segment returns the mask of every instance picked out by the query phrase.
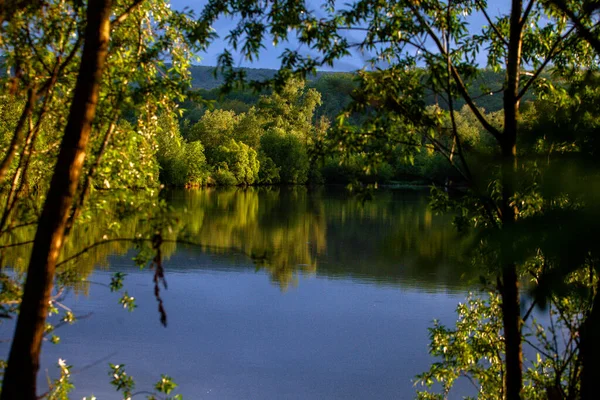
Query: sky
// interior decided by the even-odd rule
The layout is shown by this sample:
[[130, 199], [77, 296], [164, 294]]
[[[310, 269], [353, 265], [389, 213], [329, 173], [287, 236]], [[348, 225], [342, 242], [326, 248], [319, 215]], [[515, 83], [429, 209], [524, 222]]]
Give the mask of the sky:
[[[213, 42], [207, 52], [199, 54], [201, 58], [199, 65], [214, 66], [217, 64], [217, 58], [227, 45], [223, 39], [234, 26], [236, 22], [236, 18], [220, 18], [213, 27], [221, 38]], [[254, 68], [260, 68], [277, 69], [280, 64], [279, 58], [284, 49], [289, 46], [298, 47], [293, 42], [275, 47], [269, 42], [265, 43], [266, 48], [261, 51], [258, 59], [253, 62], [246, 61], [242, 56], [238, 55], [236, 60], [239, 66]], [[337, 61], [332, 68], [323, 68], [323, 70], [344, 71], [354, 71], [365, 67], [368, 56], [355, 53], [350, 57], [346, 57]], [[172, 7], [177, 10], [182, 10], [186, 7], [194, 11], [196, 15], [200, 14], [207, 0], [171, 0]], [[488, 14], [493, 17], [507, 12], [510, 8], [510, 0], [488, 0]], [[487, 24], [482, 14], [478, 14], [471, 17], [470, 22], [472, 32], [479, 32], [483, 26]], [[313, 9], [318, 10], [320, 6], [321, 2], [317, 0], [312, 0], [308, 3], [313, 5]], [[485, 55], [481, 55], [481, 57], [478, 61], [481, 66], [485, 66]], [[350, 1], [344, 1], [345, 4]]]

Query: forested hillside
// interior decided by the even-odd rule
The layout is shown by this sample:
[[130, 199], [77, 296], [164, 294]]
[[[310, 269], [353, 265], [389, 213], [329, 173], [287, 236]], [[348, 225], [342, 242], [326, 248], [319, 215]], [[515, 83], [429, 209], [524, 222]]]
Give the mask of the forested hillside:
[[[207, 89], [207, 90], [219, 88], [225, 81], [223, 77], [215, 74], [214, 73], [216, 67], [200, 65], [190, 65], [190, 70], [192, 81], [192, 87], [196, 89]], [[273, 69], [257, 68], [239, 68], [244, 72], [248, 81], [265, 81], [273, 78], [278, 70]], [[319, 79], [321, 76], [332, 73], [328, 72], [317, 72], [315, 76], [310, 77], [309, 80]]]
[[[321, 71], [307, 77], [307, 86], [316, 88], [321, 94], [323, 98], [323, 103], [317, 110], [317, 115], [335, 116], [338, 111], [349, 102], [351, 89], [355, 87], [352, 83], [357, 74], [350, 72], [327, 72]], [[496, 111], [502, 108], [502, 97], [499, 92], [502, 88], [505, 76], [504, 71], [494, 72], [490, 70], [481, 70], [478, 79], [474, 81], [473, 86], [477, 88], [476, 93], [476, 104], [488, 111]], [[225, 80], [220, 74], [215, 75], [215, 67], [199, 65], [192, 65], [190, 69], [192, 80], [192, 87], [201, 91], [204, 97], [210, 99], [217, 99], [219, 95], [219, 89]], [[273, 78], [278, 70], [272, 69], [240, 68], [246, 75], [247, 81], [264, 81]], [[235, 93], [224, 96], [223, 100], [239, 100], [252, 105], [259, 99], [248, 90], [246, 94]], [[438, 102], [442, 108], [448, 108], [443, 101], [433, 95], [427, 97], [426, 102], [430, 105]], [[530, 93], [525, 100], [530, 100], [534, 97]], [[458, 101], [458, 107], [462, 106], [464, 102]]]

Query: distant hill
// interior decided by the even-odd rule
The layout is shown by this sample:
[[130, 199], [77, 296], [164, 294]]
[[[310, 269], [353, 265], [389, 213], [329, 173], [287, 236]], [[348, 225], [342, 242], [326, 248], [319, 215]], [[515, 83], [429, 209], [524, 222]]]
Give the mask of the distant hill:
[[[333, 116], [349, 102], [352, 88], [348, 83], [352, 81], [352, 73], [344, 72], [326, 72], [322, 71], [308, 78], [308, 86], [313, 87], [320, 91], [323, 97], [323, 105], [317, 114], [322, 115]], [[501, 110], [503, 106], [503, 95], [499, 91], [502, 87], [504, 80], [504, 73], [487, 70], [483, 70], [474, 84], [472, 93], [476, 103], [488, 112]], [[222, 85], [224, 78], [219, 76], [215, 77], [213, 73], [215, 67], [195, 65], [191, 67], [193, 89], [202, 89], [210, 92]], [[278, 71], [274, 69], [243, 68], [247, 75], [248, 80], [266, 80], [273, 77]], [[435, 104], [437, 99], [429, 95], [425, 100], [427, 104]], [[465, 104], [463, 100], [456, 100], [455, 105], [457, 110]], [[524, 101], [533, 100], [533, 95], [529, 93], [524, 97]], [[217, 98], [215, 93], [207, 93], [207, 98]], [[254, 103], [250, 98], [245, 98], [244, 101]], [[240, 94], [234, 94], [232, 98], [237, 98]], [[445, 108], [445, 104], [440, 103], [441, 107]], [[249, 96], [257, 99], [257, 96]]]
[[[195, 89], [204, 89], [209, 90], [217, 88], [222, 85], [224, 81], [223, 77], [219, 76], [216, 79], [213, 74], [215, 67], [195, 65], [191, 67], [192, 81], [192, 87]], [[273, 69], [255, 68], [242, 68], [246, 72], [248, 80], [266, 80], [272, 78], [278, 70]], [[316, 77], [312, 76], [307, 79], [310, 81], [317, 79], [325, 74], [334, 74], [334, 72], [317, 72]]]

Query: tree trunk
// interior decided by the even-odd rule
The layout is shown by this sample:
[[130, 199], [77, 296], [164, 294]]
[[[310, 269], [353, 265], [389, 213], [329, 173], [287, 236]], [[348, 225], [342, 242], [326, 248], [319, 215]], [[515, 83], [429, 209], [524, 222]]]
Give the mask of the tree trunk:
[[39, 367], [39, 358], [56, 266], [57, 261], [63, 245], [65, 224], [77, 189], [85, 157], [85, 152], [97, 106], [100, 82], [107, 53], [110, 33], [110, 17], [111, 0], [89, 0], [87, 8], [87, 24], [84, 35], [84, 45], [80, 67], [68, 120], [54, 172], [36, 232], [17, 324], [4, 377], [1, 400], [36, 400], [36, 378]]
[[598, 399], [598, 382], [600, 382], [600, 368], [597, 364], [600, 359], [600, 293], [598, 293], [599, 286], [596, 291], [591, 311], [586, 317], [585, 321], [580, 328], [580, 357], [582, 369], [581, 378], [581, 394], [580, 399], [585, 400]]
[[502, 301], [502, 315], [505, 345], [506, 363], [505, 372], [505, 395], [508, 400], [520, 399], [520, 394], [522, 386], [522, 352], [521, 329], [522, 322], [520, 314], [520, 306], [518, 276], [515, 264], [504, 266], [502, 277], [502, 287], [501, 291]]
[[[511, 203], [511, 199], [514, 195], [516, 189], [517, 158], [516, 143], [518, 128], [519, 98], [518, 99], [522, 48], [522, 23], [521, 16], [523, 8], [523, 0], [512, 0], [511, 8], [507, 63], [506, 67], [507, 75], [506, 88], [504, 92], [504, 130], [501, 138], [502, 156], [502, 194], [501, 215], [503, 227], [509, 226], [515, 222], [518, 210]], [[509, 400], [520, 399], [520, 394], [522, 387], [522, 348], [521, 331], [522, 321], [520, 313], [519, 284], [516, 265], [511, 259], [511, 250], [506, 237], [502, 247], [502, 284], [500, 290], [502, 298], [502, 313], [505, 342], [506, 365], [505, 370], [505, 397]]]

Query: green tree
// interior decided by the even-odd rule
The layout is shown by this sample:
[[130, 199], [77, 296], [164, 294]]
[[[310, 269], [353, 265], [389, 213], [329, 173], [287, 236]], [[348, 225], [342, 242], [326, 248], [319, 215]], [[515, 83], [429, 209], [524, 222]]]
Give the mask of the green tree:
[[[257, 106], [257, 111], [263, 119], [263, 125], [265, 132], [260, 138], [260, 147], [265, 156], [265, 160], [270, 159], [277, 168], [280, 181], [284, 183], [303, 184], [307, 182], [310, 162], [308, 151], [318, 135], [323, 133], [318, 130], [314, 118], [315, 110], [321, 103], [321, 95], [314, 89], [306, 90], [304, 81], [296, 80], [288, 80], [280, 89], [268, 96], [262, 96]], [[273, 173], [266, 174], [265, 176], [273, 175], [267, 180], [273, 180], [276, 175], [272, 169]], [[320, 130], [327, 130], [326, 126]]]
[[208, 181], [209, 169], [204, 152], [204, 147], [200, 141], [187, 142], [182, 136], [174, 117], [164, 114], [159, 117], [158, 130], [156, 137], [158, 146], [157, 159], [160, 169], [160, 181], [165, 184], [179, 186], [179, 187], [188, 186], [195, 187], [205, 185]]
[[265, 125], [266, 128], [277, 128], [282, 130], [287, 134], [296, 136], [306, 142], [312, 135], [314, 128], [314, 123], [313, 119], [316, 108], [321, 104], [321, 94], [314, 89], [305, 90], [305, 82], [302, 80], [291, 80], [286, 81], [280, 89], [268, 96], [262, 96], [257, 106], [260, 113], [267, 121]]
[[[15, 5], [8, 10], [1, 6], [3, 22], [0, 28], [3, 68], [10, 72], [1, 78], [6, 95], [23, 104], [0, 166], [0, 182], [9, 188], [2, 214], [2, 235], [7, 235], [19, 227], [19, 221], [37, 225], [15, 332], [3, 381], [2, 399], [37, 399], [36, 384], [40, 351], [57, 264], [72, 227], [77, 220], [90, 192], [95, 176], [104, 172], [108, 164], [102, 165], [103, 156], [108, 155], [107, 164], [114, 156], [112, 145], [123, 146], [130, 151], [132, 144], [119, 133], [128, 128], [120, 122], [124, 110], [137, 110], [136, 132], [152, 137], [156, 123], [155, 115], [158, 108], [172, 109], [189, 81], [187, 69], [190, 53], [184, 31], [194, 25], [184, 14], [174, 13], [164, 1], [113, 2], [102, 0], [91, 0], [86, 3], [65, 1]], [[151, 141], [138, 147], [140, 159], [128, 159], [143, 175], [154, 146]], [[31, 187], [29, 177], [42, 162], [46, 164], [38, 187]], [[145, 182], [149, 176], [135, 177], [122, 175], [119, 179], [129, 183], [139, 178]], [[31, 200], [38, 194], [44, 199], [40, 211]], [[168, 56], [175, 66], [167, 69], [162, 61]]]
[[260, 139], [264, 132], [264, 118], [255, 107], [251, 107], [248, 111], [239, 116], [239, 122], [236, 127], [233, 136], [235, 140], [246, 144], [255, 150], [259, 148], [260, 144]]
[[271, 159], [277, 168], [280, 181], [284, 183], [298, 184], [302, 184], [306, 183], [308, 179], [309, 159], [306, 146], [298, 136], [286, 133], [283, 129], [277, 128], [270, 128], [261, 138], [261, 151], [264, 152], [266, 158]]
[[235, 141], [234, 139], [229, 139], [229, 141], [218, 147], [214, 155], [214, 161], [217, 168], [222, 170], [223, 173], [229, 172], [234, 179], [232, 182], [236, 185], [250, 185], [258, 180], [258, 176], [260, 164], [257, 158], [257, 152], [244, 143]]
[[187, 170], [185, 162], [185, 147], [186, 143], [181, 134], [173, 118], [165, 114], [159, 116], [158, 127], [158, 131], [156, 136], [158, 145], [157, 160], [160, 166], [160, 181], [166, 184], [171, 184], [183, 187], [186, 183]]
[[239, 117], [232, 111], [221, 110], [217, 109], [212, 111], [207, 111], [197, 123], [189, 129], [186, 139], [190, 141], [200, 141], [206, 150], [209, 161], [212, 165], [213, 152], [225, 141], [233, 137], [237, 125], [239, 121]]
[[208, 167], [206, 162], [206, 158], [204, 154], [204, 148], [198, 140], [194, 142], [186, 143], [184, 149], [184, 159], [186, 166], [186, 185], [193, 186], [200, 186], [207, 183], [208, 175]]

